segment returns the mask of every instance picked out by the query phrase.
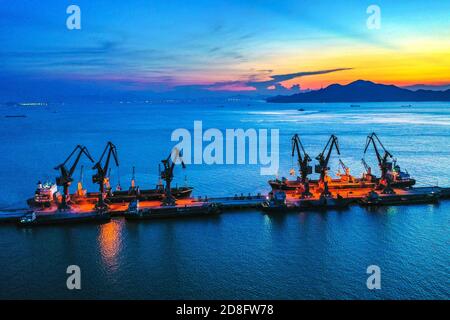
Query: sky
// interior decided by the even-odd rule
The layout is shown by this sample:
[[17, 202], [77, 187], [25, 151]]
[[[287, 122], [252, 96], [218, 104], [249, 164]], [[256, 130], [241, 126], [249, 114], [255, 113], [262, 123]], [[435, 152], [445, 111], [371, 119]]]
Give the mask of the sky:
[[[354, 1], [250, 0], [246, 1], [194, 0], [189, 1], [173, 0], [130, 0], [118, 2], [108, 1], [63, 0], [51, 1], [0, 0], [0, 100], [40, 99], [53, 100], [81, 97], [105, 98], [148, 97], [170, 96], [177, 97], [220, 96], [232, 94], [289, 94], [311, 89], [319, 89], [333, 83], [345, 84], [360, 79], [401, 86], [429, 86], [444, 87], [450, 85], [450, 1]], [[81, 11], [81, 30], [69, 30], [66, 25], [68, 5], [77, 4]], [[380, 29], [369, 29], [367, 8], [374, 3], [380, 8]]]

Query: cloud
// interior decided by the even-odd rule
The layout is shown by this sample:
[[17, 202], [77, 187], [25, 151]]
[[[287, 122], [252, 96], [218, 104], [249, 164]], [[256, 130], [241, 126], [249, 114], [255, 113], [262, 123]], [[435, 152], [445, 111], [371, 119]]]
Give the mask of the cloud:
[[254, 95], [270, 95], [291, 94], [300, 92], [301, 89], [299, 84], [295, 84], [290, 88], [283, 86], [282, 82], [301, 77], [317, 75], [343, 71], [353, 69], [351, 68], [337, 68], [333, 69], [329, 69], [313, 71], [306, 71], [287, 74], [278, 74], [269, 76], [270, 80], [259, 81], [254, 79], [260, 79], [262, 75], [267, 78], [267, 74], [272, 72], [272, 70], [258, 70], [259, 73], [247, 75], [245, 80], [220, 81], [208, 84], [202, 84], [180, 85], [173, 87], [172, 94], [182, 93], [184, 94], [188, 93], [193, 95], [204, 94], [208, 93], [208, 95], [215, 93], [217, 96], [234, 93], [235, 94]]
[[270, 78], [272, 79], [265, 81], [260, 81], [246, 82], [247, 86], [253, 87], [257, 90], [267, 91], [268, 88], [272, 86], [279, 87], [282, 82], [290, 80], [301, 77], [308, 76], [324, 74], [342, 71], [353, 69], [351, 68], [336, 68], [334, 69], [330, 69], [314, 71], [300, 72], [293, 73], [287, 74], [271, 75]]

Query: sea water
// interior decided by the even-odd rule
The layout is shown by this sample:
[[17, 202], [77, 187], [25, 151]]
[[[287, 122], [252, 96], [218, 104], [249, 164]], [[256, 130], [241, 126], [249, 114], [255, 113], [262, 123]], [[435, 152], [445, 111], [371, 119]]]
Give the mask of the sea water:
[[[77, 298], [176, 299], [350, 299], [413, 298], [417, 299], [450, 298], [450, 265], [449, 244], [450, 200], [439, 204], [389, 207], [370, 210], [356, 206], [344, 211], [297, 213], [267, 216], [257, 210], [227, 212], [216, 218], [157, 221], [132, 223], [116, 217], [109, 224], [61, 226], [27, 229], [20, 229], [13, 225], [0, 225], [0, 298]], [[112, 166], [111, 179], [113, 187], [120, 182], [123, 188], [129, 188], [133, 165], [136, 169], [136, 183], [141, 189], [154, 187], [158, 180], [158, 165], [176, 143], [171, 141], [171, 133], [178, 128], [194, 129], [194, 121], [202, 121], [203, 129], [280, 129], [280, 162], [279, 177], [288, 175], [296, 160], [291, 157], [291, 137], [295, 132], [299, 134], [307, 152], [313, 158], [321, 152], [331, 134], [338, 135], [342, 160], [356, 177], [365, 172], [361, 162], [367, 135], [374, 131], [397, 160], [422, 186], [435, 185], [450, 186], [450, 103], [363, 103], [357, 108], [344, 103], [328, 104], [270, 104], [259, 101], [230, 101], [225, 103], [183, 103], [147, 104], [70, 103], [37, 107], [0, 107], [0, 215], [11, 209], [24, 208], [26, 199], [32, 196], [38, 180], [53, 180], [58, 172], [52, 169], [64, 160], [77, 144], [86, 145], [94, 158], [98, 159], [107, 141], [112, 141], [118, 148], [120, 167]], [[243, 164], [227, 165], [191, 164], [184, 170], [176, 166], [174, 184], [194, 186], [194, 196], [226, 196], [243, 193], [266, 193], [270, 190], [267, 181], [275, 176], [262, 176], [258, 165]], [[67, 290], [68, 265], [78, 265], [81, 270], [81, 290]], [[381, 290], [369, 290], [366, 284], [369, 265], [378, 265], [381, 271]], [[83, 158], [85, 187], [93, 191], [91, 164]], [[371, 148], [365, 158], [375, 173], [379, 175], [374, 154]], [[339, 156], [333, 153], [330, 164], [332, 176], [337, 172]], [[26, 118], [5, 118], [18, 113]], [[79, 169], [73, 176], [79, 180]]]

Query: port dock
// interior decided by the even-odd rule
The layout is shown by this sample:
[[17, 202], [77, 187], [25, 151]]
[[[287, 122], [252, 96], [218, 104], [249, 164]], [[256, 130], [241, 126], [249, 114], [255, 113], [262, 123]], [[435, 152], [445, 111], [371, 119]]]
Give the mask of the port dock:
[[[411, 177], [407, 171], [402, 170], [393, 156], [384, 146], [376, 134], [372, 133], [367, 136], [364, 153], [372, 146], [375, 152], [381, 176], [375, 176], [363, 157], [362, 161], [365, 171], [361, 178], [350, 175], [350, 170], [340, 158], [340, 150], [338, 138], [332, 134], [322, 152], [315, 158], [318, 163], [314, 167], [314, 171], [320, 178], [315, 180], [308, 177], [313, 172], [313, 168], [309, 163], [314, 159], [307, 154], [298, 134], [292, 137], [292, 157], [297, 156], [298, 174], [295, 169], [290, 169], [291, 180], [284, 178], [267, 181], [272, 189], [266, 194], [236, 194], [232, 196], [212, 197], [204, 196], [192, 197], [193, 188], [188, 186], [172, 188], [175, 165], [185, 168], [181, 152], [175, 148], [170, 152], [169, 156], [161, 161], [159, 168], [159, 178], [155, 189], [140, 190], [135, 181], [135, 170], [133, 166], [130, 188], [123, 190], [119, 182], [115, 189], [110, 184], [110, 164], [120, 167], [116, 147], [111, 141], [107, 143], [98, 161], [94, 160], [85, 146], [77, 145], [65, 161], [54, 168], [60, 172], [55, 182], [39, 183], [33, 198], [27, 200], [30, 209], [4, 210], [0, 215], [0, 222], [13, 222], [28, 226], [44, 224], [85, 222], [91, 221], [100, 222], [108, 221], [112, 217], [124, 217], [131, 220], [153, 219], [173, 217], [187, 217], [195, 215], [208, 215], [230, 210], [256, 209], [272, 213], [288, 211], [321, 210], [345, 208], [351, 205], [373, 206], [435, 203], [443, 199], [450, 199], [450, 188], [434, 186], [424, 187], [414, 187], [416, 180]], [[92, 182], [98, 186], [98, 192], [87, 192], [83, 187], [83, 165], [75, 194], [71, 194], [68, 189], [74, 180], [73, 175], [79, 161], [83, 156], [94, 164]], [[333, 150], [339, 157], [339, 170], [336, 178], [329, 176], [329, 161]]]

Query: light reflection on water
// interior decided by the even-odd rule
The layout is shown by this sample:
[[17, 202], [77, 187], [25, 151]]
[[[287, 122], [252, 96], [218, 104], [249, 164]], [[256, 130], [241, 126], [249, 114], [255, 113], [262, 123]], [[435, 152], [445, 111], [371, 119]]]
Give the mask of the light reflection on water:
[[118, 257], [122, 249], [122, 234], [124, 225], [124, 221], [122, 220], [113, 219], [111, 222], [104, 224], [100, 225], [99, 229], [98, 240], [98, 244], [100, 251], [102, 259], [108, 268], [109, 271], [114, 272], [119, 268]]

